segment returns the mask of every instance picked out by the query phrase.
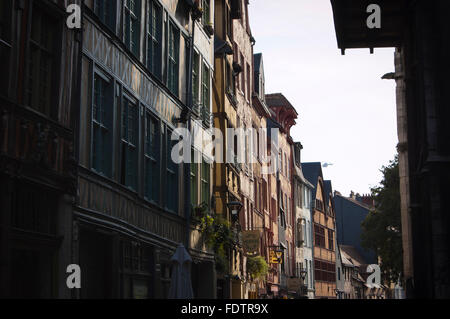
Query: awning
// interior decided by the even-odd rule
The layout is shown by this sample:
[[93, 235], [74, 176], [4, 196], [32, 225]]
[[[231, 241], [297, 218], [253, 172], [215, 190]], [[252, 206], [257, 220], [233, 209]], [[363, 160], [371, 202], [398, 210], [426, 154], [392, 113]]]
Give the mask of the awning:
[[[338, 46], [344, 54], [346, 48], [365, 48], [388, 47], [395, 47], [400, 46], [402, 41], [406, 7], [406, 0], [379, 0], [375, 2], [372, 0], [331, 0], [333, 12], [335, 28]], [[367, 20], [372, 13], [372, 11], [367, 12], [369, 4], [375, 4], [379, 5], [381, 14], [381, 28], [369, 28], [367, 24]]]

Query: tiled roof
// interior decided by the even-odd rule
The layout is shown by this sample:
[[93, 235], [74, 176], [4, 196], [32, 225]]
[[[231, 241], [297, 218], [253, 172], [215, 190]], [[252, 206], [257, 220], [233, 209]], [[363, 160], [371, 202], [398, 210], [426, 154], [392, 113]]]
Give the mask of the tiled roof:
[[340, 251], [341, 249], [341, 255], [343, 259], [344, 257], [351, 262], [354, 266], [359, 267], [362, 265], [366, 265], [367, 264], [363, 258], [358, 252], [355, 247], [347, 245], [339, 245]]

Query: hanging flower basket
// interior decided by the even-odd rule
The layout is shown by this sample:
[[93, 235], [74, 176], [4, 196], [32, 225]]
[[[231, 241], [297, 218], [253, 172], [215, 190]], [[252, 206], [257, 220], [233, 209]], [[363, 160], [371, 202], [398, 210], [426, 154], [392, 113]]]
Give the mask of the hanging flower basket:
[[267, 263], [263, 257], [261, 256], [257, 256], [255, 257], [248, 257], [247, 260], [247, 273], [251, 276], [252, 280], [256, 279], [263, 278], [268, 274], [269, 268]]

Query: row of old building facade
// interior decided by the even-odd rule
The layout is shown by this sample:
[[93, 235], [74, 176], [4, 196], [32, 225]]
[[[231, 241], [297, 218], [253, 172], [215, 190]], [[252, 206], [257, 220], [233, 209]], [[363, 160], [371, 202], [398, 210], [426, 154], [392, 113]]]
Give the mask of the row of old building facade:
[[[195, 298], [243, 298], [286, 297], [337, 298], [336, 225], [331, 182], [324, 180], [320, 163], [301, 163], [302, 144], [291, 139], [290, 130], [299, 115], [282, 93], [265, 94], [263, 56], [252, 52], [255, 40], [251, 33], [247, 0], [87, 0], [83, 1], [3, 0], [1, 4], [0, 62], [3, 72], [0, 89], [0, 124], [1, 234], [0, 295], [8, 297], [87, 298], [167, 298], [171, 279], [171, 257], [179, 244], [184, 244], [193, 259], [191, 275]], [[199, 162], [176, 164], [171, 157], [171, 134], [177, 128], [197, 129], [208, 135], [210, 127], [224, 131], [228, 128], [267, 128], [267, 134], [253, 136], [242, 143], [246, 162], [211, 163], [206, 153], [193, 147], [192, 152]], [[205, 243], [199, 226], [192, 218], [194, 209], [204, 205], [209, 215], [226, 217], [236, 235], [235, 245], [227, 253], [227, 270], [217, 268], [217, 256]], [[259, 237], [258, 253], [270, 265], [266, 278], [252, 281], [246, 269], [247, 257], [244, 235], [256, 231]], [[69, 29], [66, 24], [66, 6], [75, 3], [82, 9], [82, 29]], [[66, 284], [67, 265], [79, 264], [82, 271], [81, 289], [69, 289]], [[276, 172], [265, 175], [259, 147], [276, 154]], [[230, 203], [241, 203], [237, 219], [233, 219]], [[276, 135], [270, 133], [270, 128], [278, 128]]]

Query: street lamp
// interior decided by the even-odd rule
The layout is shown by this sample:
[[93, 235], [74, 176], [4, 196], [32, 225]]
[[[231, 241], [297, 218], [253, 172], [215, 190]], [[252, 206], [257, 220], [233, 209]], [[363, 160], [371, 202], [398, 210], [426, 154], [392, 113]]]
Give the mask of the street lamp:
[[233, 221], [237, 221], [239, 217], [239, 213], [242, 207], [243, 206], [241, 202], [235, 201], [231, 202], [229, 202], [226, 204], [228, 208], [231, 212], [231, 216]]
[[300, 272], [300, 276], [303, 282], [304, 282], [305, 279], [307, 274], [307, 270], [303, 269], [301, 269]]

